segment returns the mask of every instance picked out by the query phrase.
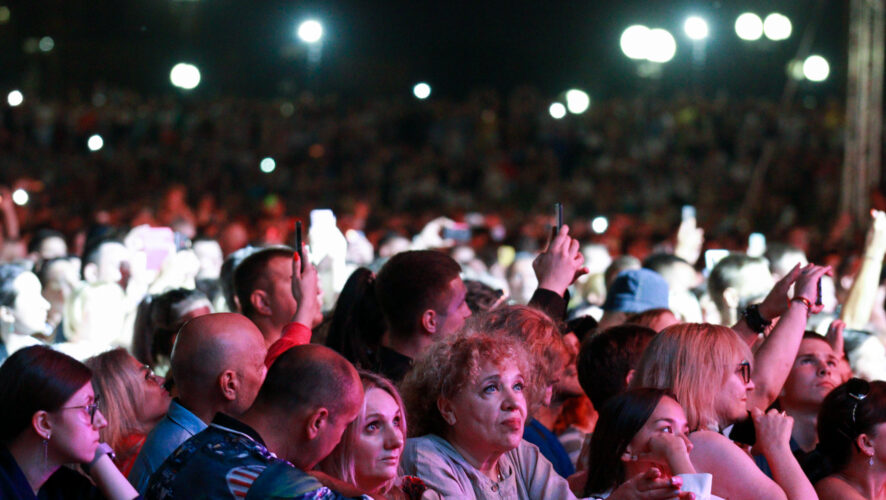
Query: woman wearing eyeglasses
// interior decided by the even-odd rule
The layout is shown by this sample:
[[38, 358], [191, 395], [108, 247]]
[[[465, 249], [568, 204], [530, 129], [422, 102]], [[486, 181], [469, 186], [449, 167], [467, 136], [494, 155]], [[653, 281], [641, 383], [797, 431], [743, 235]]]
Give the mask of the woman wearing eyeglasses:
[[[789, 449], [792, 419], [773, 410], [765, 414], [757, 408], [768, 406], [768, 402], [759, 400], [751, 374], [754, 359], [747, 344], [730, 328], [708, 324], [678, 324], [666, 328], [652, 340], [645, 351], [632, 384], [637, 387], [655, 387], [671, 391], [683, 407], [690, 431], [689, 438], [692, 445], [689, 456], [697, 473], [711, 473], [713, 480], [711, 493], [720, 497], [734, 499], [786, 499], [815, 498], [814, 490]], [[769, 462], [777, 481], [768, 478], [759, 470], [749, 454], [724, 435], [724, 430], [746, 417], [750, 408], [753, 413], [758, 447]]]
[[832, 390], [824, 400], [818, 418], [819, 444], [817, 450], [823, 454], [831, 473], [814, 485], [821, 500], [866, 500], [886, 499], [886, 382], [879, 381], [869, 382], [862, 379], [854, 378]]
[[114, 461], [124, 475], [128, 475], [143, 444], [147, 435], [165, 415], [171, 401], [170, 395], [163, 385], [164, 379], [155, 375], [148, 366], [142, 364], [121, 347], [88, 359], [85, 363], [93, 372], [92, 384], [96, 393], [101, 395], [103, 411], [107, 416], [109, 423], [100, 430], [101, 440], [109, 445], [116, 454]]
[[[108, 455], [107, 446], [99, 443], [99, 430], [108, 424], [99, 408], [91, 383], [92, 373], [88, 367], [68, 356], [42, 346], [35, 346], [16, 351], [0, 368], [0, 478], [0, 499], [88, 499], [92, 498], [129, 499], [137, 497], [137, 493], [115, 466]], [[67, 464], [80, 464], [96, 484], [72, 469], [63, 466]]]

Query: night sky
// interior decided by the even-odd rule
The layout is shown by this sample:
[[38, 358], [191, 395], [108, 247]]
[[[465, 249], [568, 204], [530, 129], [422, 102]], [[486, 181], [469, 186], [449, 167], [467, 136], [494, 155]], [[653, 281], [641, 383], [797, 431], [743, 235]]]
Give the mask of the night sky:
[[[822, 85], [803, 84], [802, 92], [838, 96], [845, 88], [848, 3], [840, 0], [691, 2], [687, 1], [381, 1], [331, 0], [320, 2], [225, 0], [178, 1], [168, 0], [94, 0], [6, 1], [12, 15], [8, 23], [0, 25], [0, 84], [5, 88], [24, 88], [51, 98], [69, 95], [70, 90], [90, 91], [96, 84], [134, 89], [146, 94], [172, 94], [168, 71], [178, 61], [192, 62], [200, 68], [203, 79], [194, 96], [238, 95], [268, 97], [291, 95], [305, 89], [359, 96], [405, 94], [417, 81], [429, 81], [436, 96], [459, 98], [476, 88], [490, 87], [505, 91], [526, 83], [552, 95], [574, 86], [588, 90], [595, 99], [629, 94], [651, 87], [666, 93], [693, 86], [709, 93], [723, 89], [737, 95], [779, 96], [785, 84], [785, 64], [795, 53], [805, 30], [815, 25], [812, 52], [825, 56], [831, 63], [831, 78]], [[637, 23], [669, 29], [677, 41], [677, 56], [665, 66], [662, 78], [653, 82], [637, 77], [635, 64], [622, 54], [617, 43], [624, 28]], [[793, 34], [787, 42], [743, 42], [736, 37], [732, 23], [743, 10], [763, 16], [777, 10], [793, 21]], [[326, 30], [321, 61], [311, 72], [303, 45], [295, 39], [295, 25], [310, 15], [322, 21]], [[692, 13], [707, 18], [711, 30], [704, 67], [693, 71], [690, 43], [682, 29], [683, 20]], [[28, 38], [52, 36], [56, 47], [49, 53], [26, 54], [23, 48]], [[813, 22], [821, 3], [820, 19]]]

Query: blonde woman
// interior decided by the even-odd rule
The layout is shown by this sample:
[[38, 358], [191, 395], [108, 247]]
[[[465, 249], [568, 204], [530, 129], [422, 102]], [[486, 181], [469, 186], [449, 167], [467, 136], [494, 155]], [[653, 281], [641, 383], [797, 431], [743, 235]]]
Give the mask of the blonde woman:
[[[655, 387], [673, 392], [685, 411], [691, 444], [690, 459], [697, 472], [713, 474], [712, 494], [729, 499], [786, 499], [815, 498], [815, 493], [789, 448], [792, 419], [773, 410], [765, 414], [753, 404], [752, 398], [755, 386], [751, 378], [753, 357], [748, 346], [730, 328], [709, 324], [678, 324], [664, 329], [648, 345], [632, 383], [636, 387]], [[757, 467], [749, 454], [720, 432], [747, 416], [749, 408], [753, 410], [758, 447], [771, 465], [777, 482], [766, 477]]]
[[171, 401], [170, 395], [163, 387], [163, 379], [154, 375], [150, 368], [142, 364], [121, 347], [88, 359], [85, 363], [93, 372], [92, 384], [96, 393], [101, 395], [103, 402], [103, 411], [110, 423], [100, 430], [101, 439], [113, 449], [116, 455], [114, 462], [124, 475], [128, 475], [148, 433], [165, 415]]
[[428, 500], [440, 498], [417, 478], [409, 476], [399, 477], [398, 470], [406, 438], [406, 415], [402, 400], [397, 390], [389, 380], [379, 375], [365, 371], [359, 371], [364, 391], [364, 403], [360, 414], [345, 430], [340, 442], [332, 452], [319, 466], [322, 471], [371, 494], [384, 496], [389, 499]]

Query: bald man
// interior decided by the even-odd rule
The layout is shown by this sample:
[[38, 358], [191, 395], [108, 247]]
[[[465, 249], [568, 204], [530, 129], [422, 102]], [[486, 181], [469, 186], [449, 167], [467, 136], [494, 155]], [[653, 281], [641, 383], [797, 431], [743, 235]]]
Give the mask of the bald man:
[[253, 406], [238, 420], [222, 413], [218, 414], [209, 427], [184, 443], [161, 465], [151, 479], [145, 495], [147, 499], [199, 498], [281, 498], [341, 499], [360, 495], [359, 491], [333, 492], [306, 473], [330, 453], [339, 442], [346, 426], [356, 418], [362, 406], [363, 390], [357, 371], [345, 358], [328, 348], [317, 345], [304, 345], [290, 348], [279, 356], [273, 364]]
[[239, 417], [251, 406], [266, 375], [264, 360], [266, 353], [264, 338], [254, 323], [244, 316], [232, 313], [217, 313], [198, 317], [186, 323], [178, 334], [172, 353], [171, 373], [179, 394], [173, 401], [166, 416], [149, 434], [137, 458], [128, 478], [143, 496], [151, 475], [178, 446], [207, 427], [218, 412]]

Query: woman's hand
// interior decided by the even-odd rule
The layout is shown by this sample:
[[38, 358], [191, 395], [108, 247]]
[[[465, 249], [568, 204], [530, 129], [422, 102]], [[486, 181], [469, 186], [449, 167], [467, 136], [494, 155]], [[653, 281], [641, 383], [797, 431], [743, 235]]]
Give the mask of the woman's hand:
[[799, 277], [802, 270], [799, 263], [780, 280], [776, 283], [759, 306], [760, 315], [766, 320], [771, 320], [782, 315], [787, 309], [789, 300], [788, 295], [790, 288]]
[[658, 468], [652, 467], [647, 471], [628, 480], [617, 488], [607, 499], [612, 500], [662, 500], [667, 499], [694, 500], [695, 496], [692, 492], [679, 492], [683, 480], [679, 477], [664, 477]]
[[815, 314], [819, 312], [823, 309], [823, 305], [816, 305], [818, 298], [819, 282], [825, 274], [832, 275], [832, 271], [830, 266], [820, 266], [810, 263], [802, 269], [795, 285], [794, 298], [803, 298], [809, 301], [812, 305], [808, 313]]
[[758, 408], [752, 408], [751, 413], [755, 428], [757, 448], [767, 459], [774, 453], [782, 452], [786, 450], [790, 452], [789, 442], [793, 425], [793, 418], [782, 412], [772, 409], [765, 413]]
[[635, 455], [622, 456], [624, 460], [639, 461], [645, 461], [653, 464], [667, 467], [673, 475], [689, 473], [696, 473], [689, 458], [689, 453], [693, 447], [687, 437], [665, 432], [658, 432], [653, 435], [648, 442], [648, 451]]

